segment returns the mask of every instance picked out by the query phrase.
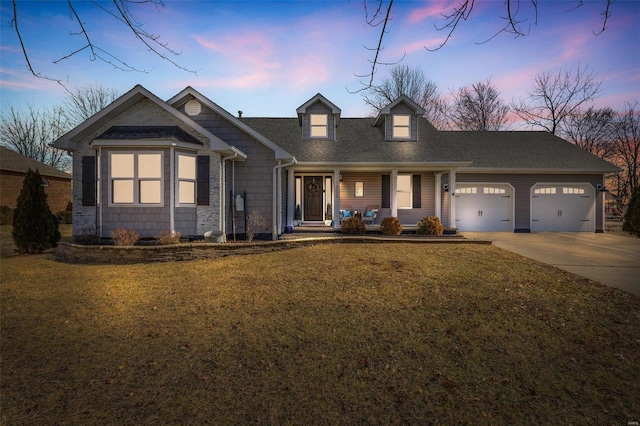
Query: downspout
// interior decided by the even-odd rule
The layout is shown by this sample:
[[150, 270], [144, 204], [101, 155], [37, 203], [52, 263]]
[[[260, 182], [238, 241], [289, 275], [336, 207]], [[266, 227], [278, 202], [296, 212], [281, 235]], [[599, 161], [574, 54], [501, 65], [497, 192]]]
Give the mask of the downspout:
[[175, 234], [175, 169], [175, 162], [174, 160], [175, 150], [172, 145], [170, 148], [170, 183], [169, 181], [170, 193], [169, 202], [170, 206], [169, 215], [171, 236]]
[[[227, 199], [226, 194], [226, 167], [225, 165], [226, 161], [234, 159], [238, 157], [238, 153], [234, 151], [234, 154], [226, 157], [222, 157], [221, 162], [222, 162], [221, 173], [221, 190], [219, 196], [220, 200], [219, 205], [219, 217], [221, 218], [219, 226], [219, 230], [222, 234], [224, 242], [226, 242], [226, 233], [225, 229], [226, 221], [226, 213], [225, 203]], [[232, 175], [232, 187], [234, 182], [235, 177], [235, 173], [233, 170]]]
[[99, 203], [98, 212], [98, 224], [97, 235], [102, 239], [103, 225], [103, 206], [102, 193], [101, 186], [102, 188], [101, 169], [102, 147], [98, 148], [97, 170], [97, 174], [96, 178], [97, 182], [96, 195], [97, 202]]
[[279, 202], [281, 190], [281, 177], [279, 173], [280, 169], [288, 167], [292, 165], [297, 164], [297, 160], [292, 156], [292, 161], [288, 163], [282, 164], [280, 160], [278, 160], [278, 165], [274, 166], [273, 171], [273, 195], [272, 218], [272, 240], [276, 240], [278, 237], [279, 226], [281, 223], [280, 211], [281, 207], [281, 203]]

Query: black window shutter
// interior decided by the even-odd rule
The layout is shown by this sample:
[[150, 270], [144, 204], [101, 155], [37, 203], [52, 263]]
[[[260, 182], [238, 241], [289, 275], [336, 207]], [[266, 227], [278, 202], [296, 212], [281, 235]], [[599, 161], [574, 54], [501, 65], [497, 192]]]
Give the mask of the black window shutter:
[[82, 206], [96, 206], [96, 160], [95, 156], [82, 156]]
[[421, 175], [419, 174], [415, 174], [412, 176], [413, 182], [413, 208], [421, 208]]
[[197, 198], [197, 205], [209, 205], [209, 189], [210, 167], [210, 156], [197, 156], [197, 186], [196, 190]]
[[390, 208], [390, 193], [391, 189], [390, 180], [390, 175], [382, 175], [382, 197], [381, 208]]

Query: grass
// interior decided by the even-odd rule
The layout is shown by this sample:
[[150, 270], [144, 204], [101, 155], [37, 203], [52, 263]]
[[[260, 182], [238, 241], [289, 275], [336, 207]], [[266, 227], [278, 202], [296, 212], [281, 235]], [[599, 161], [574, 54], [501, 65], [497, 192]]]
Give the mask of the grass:
[[588, 424], [626, 424], [640, 419], [640, 298], [485, 245], [344, 244], [306, 247], [288, 251], [201, 261], [115, 267], [70, 265], [50, 261], [46, 255], [13, 257], [1, 261], [1, 423], [16, 425], [47, 424], [387, 424], [391, 423]]
[[[17, 255], [11, 234], [12, 230], [12, 226], [8, 225], [0, 225], [0, 259], [3, 259], [15, 256]], [[72, 231], [72, 225], [68, 224], [59, 225], [59, 230], [62, 236], [61, 241], [73, 242]]]

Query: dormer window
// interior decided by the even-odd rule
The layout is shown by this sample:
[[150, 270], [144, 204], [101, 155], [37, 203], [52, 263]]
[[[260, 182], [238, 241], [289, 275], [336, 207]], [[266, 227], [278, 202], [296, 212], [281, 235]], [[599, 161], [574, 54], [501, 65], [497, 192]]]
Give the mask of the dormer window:
[[327, 114], [310, 114], [310, 134], [312, 138], [328, 138], [328, 118]]
[[392, 137], [395, 139], [410, 139], [411, 136], [410, 131], [411, 116], [407, 114], [393, 114], [392, 118], [393, 122], [393, 130]]

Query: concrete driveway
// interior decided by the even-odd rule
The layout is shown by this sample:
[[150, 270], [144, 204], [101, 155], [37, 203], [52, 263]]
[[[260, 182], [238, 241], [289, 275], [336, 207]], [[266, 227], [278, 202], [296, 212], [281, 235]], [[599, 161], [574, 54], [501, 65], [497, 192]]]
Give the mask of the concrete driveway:
[[524, 234], [492, 232], [461, 232], [467, 239], [484, 239], [491, 240], [495, 246], [550, 265], [640, 296], [640, 239], [622, 235], [586, 233], [554, 233], [548, 232]]

